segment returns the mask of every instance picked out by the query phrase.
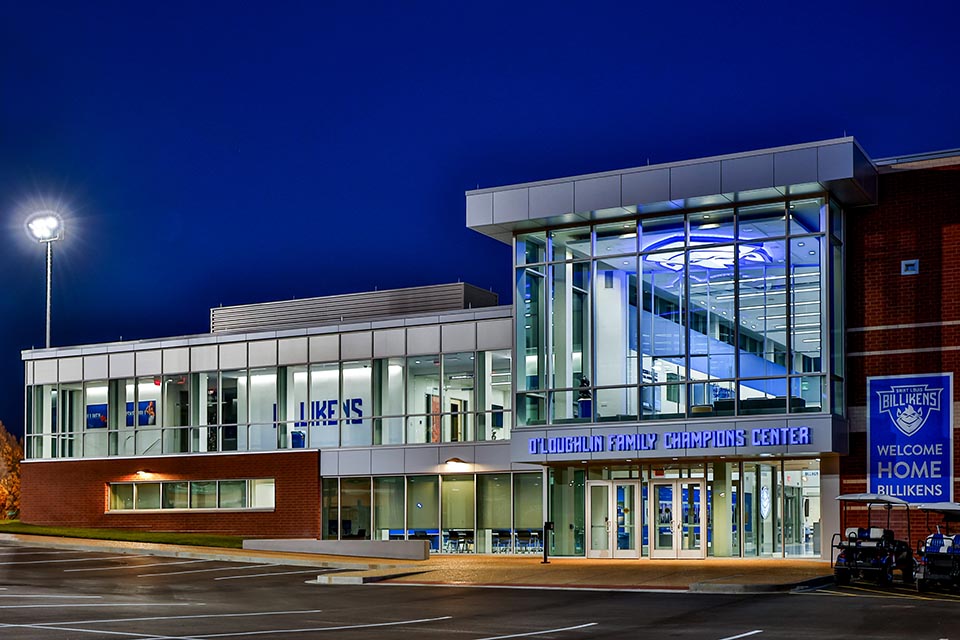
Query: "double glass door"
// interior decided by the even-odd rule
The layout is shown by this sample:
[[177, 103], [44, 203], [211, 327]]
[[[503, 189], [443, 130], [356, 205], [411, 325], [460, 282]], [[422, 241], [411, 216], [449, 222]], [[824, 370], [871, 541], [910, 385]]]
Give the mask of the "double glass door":
[[640, 483], [636, 481], [613, 481], [587, 481], [586, 506], [589, 524], [587, 528], [587, 557], [598, 558], [638, 558], [640, 553], [641, 502]]
[[651, 538], [650, 557], [655, 558], [704, 558], [706, 555], [708, 524], [705, 520], [706, 512], [704, 483], [702, 479], [652, 479], [649, 483], [651, 493], [649, 521], [651, 525]]

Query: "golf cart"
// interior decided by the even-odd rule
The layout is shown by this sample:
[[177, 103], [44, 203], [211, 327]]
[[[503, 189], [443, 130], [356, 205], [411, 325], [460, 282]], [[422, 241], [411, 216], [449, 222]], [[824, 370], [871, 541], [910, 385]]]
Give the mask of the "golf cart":
[[[839, 495], [836, 499], [842, 503], [841, 522], [846, 522], [846, 508], [856, 505], [865, 506], [867, 511], [867, 527], [848, 527], [842, 533], [834, 533], [831, 546], [839, 552], [832, 563], [836, 584], [841, 585], [849, 584], [852, 580], [871, 581], [883, 587], [892, 583], [895, 569], [900, 571], [904, 584], [912, 584], [914, 579], [914, 560], [911, 546], [909, 542], [910, 534], [909, 503], [896, 497], [878, 494], [863, 493]], [[897, 539], [891, 527], [891, 513], [895, 507], [904, 509], [907, 532], [906, 539]], [[881, 509], [886, 512], [886, 528], [874, 526], [873, 515]]]
[[931, 513], [941, 514], [946, 532], [941, 532], [938, 524], [935, 532], [918, 542], [917, 548], [918, 566], [916, 574], [916, 587], [918, 592], [926, 591], [933, 585], [942, 585], [948, 587], [960, 587], [960, 531], [954, 534], [950, 533], [950, 523], [960, 523], [960, 504], [949, 502], [918, 505], [919, 509], [927, 514], [927, 531], [931, 530], [929, 522]]

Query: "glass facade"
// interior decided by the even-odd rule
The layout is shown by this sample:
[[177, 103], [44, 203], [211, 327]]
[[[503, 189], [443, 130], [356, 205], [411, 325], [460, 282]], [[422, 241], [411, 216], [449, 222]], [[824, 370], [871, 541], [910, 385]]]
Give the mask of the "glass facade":
[[243, 369], [28, 386], [27, 458], [135, 456], [198, 453], [508, 440], [512, 421], [511, 360], [510, 350], [491, 350], [378, 359], [312, 363], [308, 365]]
[[434, 553], [542, 553], [543, 520], [543, 473], [505, 473], [491, 474], [465, 474], [327, 478], [322, 480], [322, 518], [327, 525], [322, 532], [325, 539], [426, 540]]
[[841, 229], [840, 212], [823, 198], [803, 198], [732, 208], [692, 212], [517, 235], [516, 240], [516, 382], [517, 426], [590, 422], [610, 422], [832, 411], [842, 413], [842, 331], [842, 305], [839, 282], [842, 237], [826, 229]]
[[618, 557], [614, 554], [605, 555], [608, 550], [633, 551], [620, 557], [820, 557], [822, 550], [820, 476], [820, 459], [768, 460], [754, 461], [653, 462], [644, 465], [572, 466], [550, 466], [548, 472], [548, 513], [556, 528], [550, 539], [550, 554], [561, 556]]

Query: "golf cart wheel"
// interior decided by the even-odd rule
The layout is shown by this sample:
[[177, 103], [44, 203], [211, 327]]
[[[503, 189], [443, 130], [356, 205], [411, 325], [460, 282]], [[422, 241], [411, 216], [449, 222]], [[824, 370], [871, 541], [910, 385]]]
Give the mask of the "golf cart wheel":
[[877, 580], [878, 586], [889, 586], [893, 581], [893, 564], [887, 563], [879, 570]]
[[835, 582], [838, 586], [842, 586], [849, 585], [851, 581], [851, 575], [849, 570], [845, 569], [836, 569], [834, 574]]

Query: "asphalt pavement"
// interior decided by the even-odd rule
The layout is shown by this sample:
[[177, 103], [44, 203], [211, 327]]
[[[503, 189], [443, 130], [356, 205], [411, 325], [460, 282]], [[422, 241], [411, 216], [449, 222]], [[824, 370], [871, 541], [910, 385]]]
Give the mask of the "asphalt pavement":
[[743, 638], [903, 638], [960, 639], [960, 594], [918, 594], [904, 587], [885, 590], [864, 586], [757, 595], [516, 587], [419, 586], [391, 583], [351, 586], [304, 584], [320, 572], [334, 571], [273, 562], [237, 562], [63, 549], [0, 543], [0, 636], [3, 640], [118, 639], [288, 638], [298, 640], [313, 638], [455, 638], [465, 640], [501, 640], [524, 637], [550, 640], [672, 638], [695, 640], [731, 640]]

